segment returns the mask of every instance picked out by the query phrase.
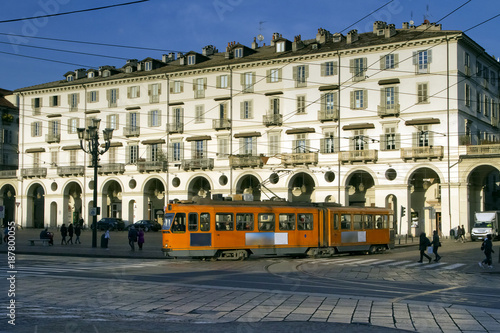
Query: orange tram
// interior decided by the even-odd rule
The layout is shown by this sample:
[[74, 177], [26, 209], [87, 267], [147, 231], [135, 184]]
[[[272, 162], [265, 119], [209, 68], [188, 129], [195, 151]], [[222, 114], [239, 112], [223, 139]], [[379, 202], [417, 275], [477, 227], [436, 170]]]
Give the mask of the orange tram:
[[366, 252], [371, 253], [380, 252], [394, 247], [394, 234], [391, 210], [384, 208], [362, 207], [343, 207], [325, 203], [305, 204], [281, 202], [229, 201], [202, 200], [197, 203], [186, 201], [168, 204], [165, 210], [164, 222], [162, 228], [162, 250], [167, 257], [182, 257], [209, 258], [233, 260], [243, 260], [252, 254], [260, 256], [270, 255], [291, 256], [328, 256], [343, 252]]

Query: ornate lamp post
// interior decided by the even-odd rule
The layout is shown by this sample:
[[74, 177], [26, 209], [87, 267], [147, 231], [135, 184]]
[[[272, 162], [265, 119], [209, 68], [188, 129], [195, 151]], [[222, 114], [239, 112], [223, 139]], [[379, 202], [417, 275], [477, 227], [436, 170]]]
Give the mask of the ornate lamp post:
[[92, 156], [92, 164], [90, 167], [94, 168], [93, 204], [94, 210], [92, 226], [92, 246], [93, 248], [97, 247], [97, 178], [98, 174], [97, 171], [100, 166], [98, 165], [99, 159], [99, 155], [101, 155], [110, 149], [110, 140], [112, 139], [113, 129], [107, 128], [103, 130], [103, 138], [105, 141], [105, 145], [103, 149], [99, 149], [99, 129], [100, 119], [92, 119], [92, 124], [89, 125], [87, 129], [83, 128], [78, 128], [77, 131], [81, 149]]

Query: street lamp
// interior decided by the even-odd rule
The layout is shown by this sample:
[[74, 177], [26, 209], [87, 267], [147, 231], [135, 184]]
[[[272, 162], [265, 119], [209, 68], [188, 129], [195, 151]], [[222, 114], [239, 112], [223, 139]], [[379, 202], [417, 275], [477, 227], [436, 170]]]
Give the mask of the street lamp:
[[92, 164], [90, 167], [94, 167], [93, 205], [94, 204], [92, 228], [92, 246], [93, 248], [97, 247], [97, 178], [98, 174], [97, 171], [100, 166], [98, 165], [99, 159], [99, 155], [101, 155], [110, 149], [110, 140], [112, 139], [113, 129], [107, 128], [103, 130], [103, 138], [105, 141], [105, 145], [103, 149], [99, 149], [99, 129], [100, 119], [96, 119], [94, 118], [87, 128], [77, 128], [78, 136], [80, 143], [80, 148], [85, 152], [92, 156]]

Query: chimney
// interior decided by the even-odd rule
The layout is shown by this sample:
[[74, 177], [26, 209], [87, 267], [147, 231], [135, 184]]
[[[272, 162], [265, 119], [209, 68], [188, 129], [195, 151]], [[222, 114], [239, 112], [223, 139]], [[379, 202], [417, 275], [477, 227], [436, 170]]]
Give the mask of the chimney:
[[256, 37], [254, 37], [254, 40], [253, 40], [251, 48], [255, 50], [256, 49], [258, 48], [258, 43], [256, 41]]
[[357, 41], [358, 39], [358, 31], [356, 29], [352, 29], [354, 30], [349, 31], [347, 35], [347, 44], [350, 44]]
[[274, 33], [273, 33], [271, 42], [271, 46], [274, 46], [275, 44], [275, 40], [279, 38], [280, 36], [280, 34], [276, 32]]
[[395, 25], [393, 24], [388, 24], [385, 28], [385, 38], [389, 38], [395, 35], [396, 33]]
[[337, 33], [333, 34], [333, 41], [334, 43], [341, 42], [343, 39], [343, 35], [340, 33]]
[[202, 50], [202, 54], [205, 56], [210, 56], [216, 53], [217, 53], [217, 49], [212, 45], [206, 45]]
[[387, 22], [379, 21], [375, 21], [373, 24], [373, 33], [379, 36], [384, 35], [384, 30], [387, 24], [385, 23]]
[[86, 70], [84, 69], [76, 69], [75, 72], [75, 79], [78, 80], [78, 79], [86, 77]]
[[303, 48], [304, 46], [304, 44], [301, 39], [301, 35], [298, 35], [294, 37], [294, 40], [292, 44], [292, 51], [296, 51]]
[[322, 28], [319, 28], [316, 37], [316, 41], [319, 43], [323, 44], [332, 38], [332, 34], [327, 30]]
[[410, 27], [408, 22], [403, 22], [402, 25], [402, 29], [409, 29], [409, 27]]
[[167, 54], [163, 54], [162, 57], [162, 61], [163, 63], [167, 63], [168, 62], [168, 58]]

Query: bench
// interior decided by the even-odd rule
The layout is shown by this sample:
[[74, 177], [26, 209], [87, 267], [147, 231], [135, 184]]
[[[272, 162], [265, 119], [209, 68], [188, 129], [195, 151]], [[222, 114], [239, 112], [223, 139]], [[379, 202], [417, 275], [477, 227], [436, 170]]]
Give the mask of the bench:
[[35, 242], [41, 242], [43, 246], [48, 246], [49, 244], [50, 239], [30, 239], [28, 240], [31, 246], [34, 246], [35, 244]]

